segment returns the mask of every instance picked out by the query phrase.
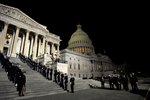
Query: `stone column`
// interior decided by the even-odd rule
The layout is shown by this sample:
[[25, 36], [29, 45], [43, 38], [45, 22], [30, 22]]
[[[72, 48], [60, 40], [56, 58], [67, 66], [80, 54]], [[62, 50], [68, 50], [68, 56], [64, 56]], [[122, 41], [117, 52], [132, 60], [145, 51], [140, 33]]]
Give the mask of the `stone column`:
[[52, 53], [54, 56], [55, 52], [54, 47], [54, 43], [51, 43], [51, 49], [50, 47], [51, 51], [51, 55]]
[[48, 41], [46, 41], [46, 45], [45, 48], [47, 54], [48, 52]]
[[44, 55], [46, 52], [46, 39], [45, 42], [43, 50]]
[[11, 56], [14, 57], [16, 57], [16, 49], [18, 37], [20, 29], [21, 28], [17, 27], [14, 40], [12, 51], [12, 52]]
[[1, 35], [0, 40], [1, 38], [0, 42], [1, 40], [0, 45], [0, 51], [3, 52], [4, 43], [5, 41], [8, 28], [8, 23], [5, 23], [4, 28]]
[[57, 46], [57, 56], [59, 56], [59, 43]]
[[83, 52], [85, 52], [85, 47], [83, 47]]
[[28, 46], [29, 46], [28, 42], [29, 34], [30, 33], [27, 29], [25, 40], [24, 51], [24, 55], [28, 57], [28, 53], [29, 49]]
[[80, 54], [82, 49], [80, 46], [79, 49]]
[[31, 36], [31, 42], [29, 50], [30, 48], [30, 55], [29, 53], [30, 57], [32, 55], [33, 47], [33, 36]]
[[43, 37], [43, 41], [42, 48], [42, 54], [44, 54], [45, 46], [45, 37]]
[[50, 54], [50, 45], [48, 44], [49, 42], [47, 40], [46, 47], [46, 53]]
[[49, 42], [48, 49], [48, 54], [51, 54], [52, 52], [51, 47], [52, 49], [51, 42]]
[[25, 35], [23, 34], [22, 40], [20, 53], [23, 54], [24, 44], [25, 39]]
[[41, 39], [39, 38], [38, 50], [38, 56], [40, 56], [41, 50]]
[[15, 38], [15, 34], [14, 32], [11, 38], [11, 42], [9, 50], [9, 55], [10, 57], [12, 52], [13, 46], [13, 42]]
[[33, 60], [37, 59], [36, 58], [37, 50], [37, 46], [38, 34], [35, 34], [34, 44], [33, 53]]

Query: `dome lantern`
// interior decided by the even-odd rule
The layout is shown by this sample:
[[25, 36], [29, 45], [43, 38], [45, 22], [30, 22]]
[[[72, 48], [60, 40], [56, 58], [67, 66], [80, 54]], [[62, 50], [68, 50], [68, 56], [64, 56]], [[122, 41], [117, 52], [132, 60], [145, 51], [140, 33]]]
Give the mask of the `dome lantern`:
[[77, 29], [81, 29], [82, 26], [79, 24], [77, 25]]
[[85, 32], [81, 29], [81, 25], [79, 23], [77, 26], [77, 30], [73, 33], [68, 43], [68, 47], [67, 48], [71, 50], [79, 53], [88, 54], [93, 54], [94, 52], [94, 48], [92, 44], [92, 42], [86, 32]]

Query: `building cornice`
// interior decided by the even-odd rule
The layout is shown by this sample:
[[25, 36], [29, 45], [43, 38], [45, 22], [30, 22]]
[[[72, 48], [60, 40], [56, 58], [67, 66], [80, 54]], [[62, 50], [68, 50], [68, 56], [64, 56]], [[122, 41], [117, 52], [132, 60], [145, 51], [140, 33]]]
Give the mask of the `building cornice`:
[[46, 26], [40, 24], [31, 18], [27, 15], [17, 8], [5, 5], [1, 4], [0, 5], [0, 14], [3, 14], [10, 17], [20, 21], [27, 24], [42, 30], [48, 32], [50, 31], [48, 31]]

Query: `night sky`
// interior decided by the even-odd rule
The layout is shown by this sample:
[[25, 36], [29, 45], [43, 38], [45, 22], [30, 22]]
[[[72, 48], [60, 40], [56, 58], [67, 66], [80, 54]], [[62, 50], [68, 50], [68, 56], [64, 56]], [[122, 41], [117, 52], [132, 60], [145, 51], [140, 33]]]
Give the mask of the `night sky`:
[[103, 53], [104, 49], [107, 55], [111, 58], [113, 62], [117, 64], [121, 64], [125, 63], [129, 64], [133, 67], [141, 70], [149, 70], [150, 65], [149, 62], [150, 51], [149, 46], [149, 36], [148, 25], [149, 25], [148, 21], [148, 17], [147, 6], [145, 6], [139, 2], [130, 3], [132, 2], [93, 2], [89, 2], [86, 0], [86, 2], [82, 2], [77, 0], [74, 3], [73, 1], [69, 2], [61, 2], [57, 1], [53, 2], [44, 0], [42, 1], [37, 0], [34, 2], [32, 2], [36, 0], [1, 0], [0, 3], [15, 7], [19, 9], [36, 21], [41, 24], [46, 26], [49, 31], [55, 34], [60, 36], [61, 40], [60, 47], [61, 50], [67, 47], [71, 34], [76, 31], [76, 26], [79, 22], [82, 26], [82, 29], [88, 34], [92, 42], [95, 47], [95, 53]]

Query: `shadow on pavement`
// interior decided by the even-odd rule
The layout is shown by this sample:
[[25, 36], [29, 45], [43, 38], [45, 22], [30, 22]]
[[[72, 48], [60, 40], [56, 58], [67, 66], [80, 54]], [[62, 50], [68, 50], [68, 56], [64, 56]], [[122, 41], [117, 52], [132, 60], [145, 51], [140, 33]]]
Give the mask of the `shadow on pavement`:
[[[140, 90], [136, 91], [131, 90], [128, 92], [140, 95], [143, 97], [145, 97], [148, 91], [149, 90], [143, 89], [138, 89]], [[90, 88], [96, 89], [100, 89], [113, 90], [118, 90], [116, 89], [111, 89], [107, 87], [103, 87], [105, 88], [94, 86], [90, 85], [89, 84]]]
[[149, 90], [140, 89], [137, 91], [130, 90], [132, 91], [129, 92], [140, 95], [144, 97], [145, 97], [148, 91]]

